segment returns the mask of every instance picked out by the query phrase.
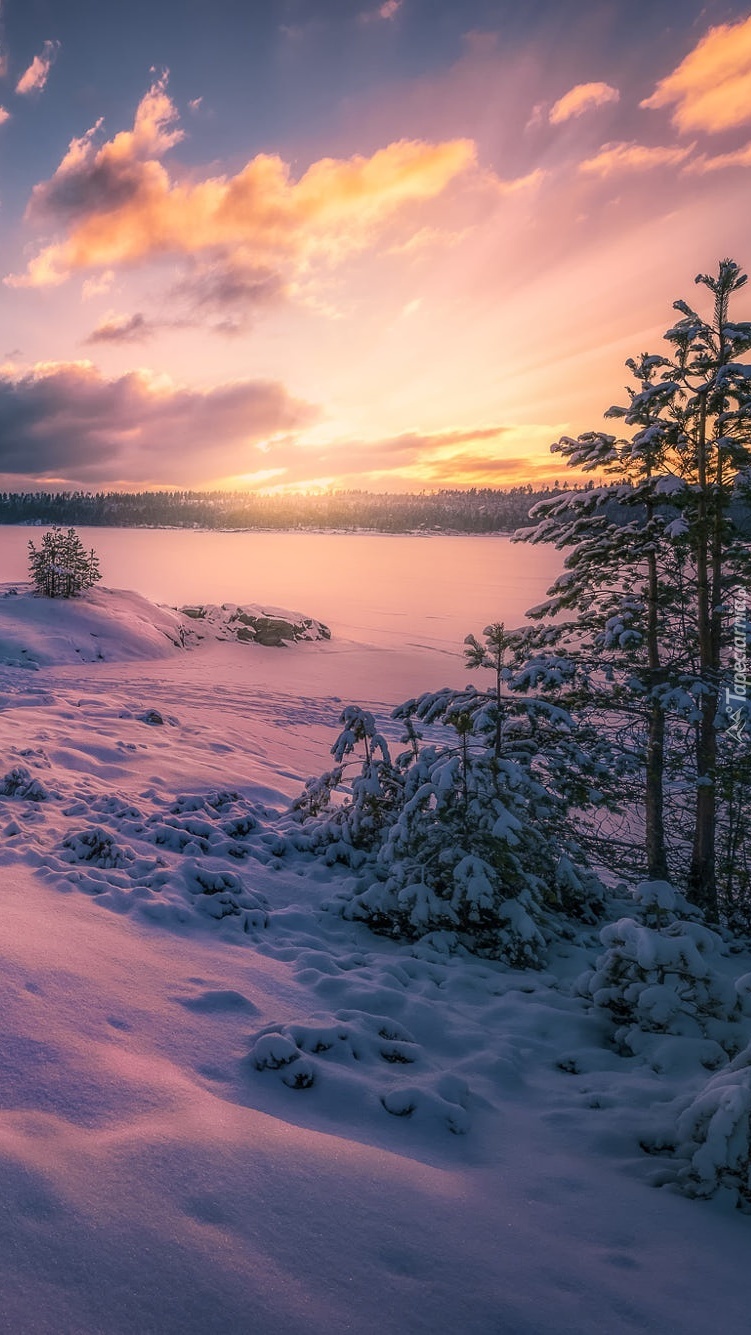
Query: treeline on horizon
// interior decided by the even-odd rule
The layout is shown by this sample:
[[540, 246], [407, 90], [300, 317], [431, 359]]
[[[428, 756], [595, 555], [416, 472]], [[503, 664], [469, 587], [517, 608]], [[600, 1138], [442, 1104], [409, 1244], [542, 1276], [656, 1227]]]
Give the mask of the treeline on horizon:
[[[274, 495], [217, 491], [103, 492], [66, 491], [0, 492], [0, 523], [132, 527], [194, 527], [219, 530], [238, 529], [284, 530], [293, 529], [366, 530], [385, 533], [449, 531], [463, 533], [509, 532], [526, 524], [531, 506], [561, 490], [579, 490], [567, 483], [539, 490], [527, 483], [505, 489], [478, 488], [418, 493], [372, 493], [362, 490]], [[580, 489], [592, 489], [592, 481]]]

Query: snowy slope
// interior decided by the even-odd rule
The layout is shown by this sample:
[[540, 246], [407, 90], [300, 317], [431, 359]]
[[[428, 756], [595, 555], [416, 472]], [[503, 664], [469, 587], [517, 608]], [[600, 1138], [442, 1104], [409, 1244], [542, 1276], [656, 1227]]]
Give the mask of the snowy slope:
[[[0, 1326], [19, 1335], [331, 1334], [608, 1335], [747, 1330], [749, 1217], [651, 1186], [658, 1162], [639, 1147], [668, 1103], [707, 1079], [677, 1041], [661, 1065], [618, 1055], [609, 1042], [610, 1022], [573, 985], [602, 949], [591, 929], [560, 945], [543, 975], [385, 941], [327, 909], [350, 874], [281, 850], [275, 814], [308, 774], [324, 769], [343, 697], [378, 709], [462, 669], [434, 655], [408, 659], [353, 644], [304, 643], [286, 651], [215, 642], [151, 662], [127, 661], [131, 621], [110, 662], [70, 663], [58, 640], [59, 663], [33, 673], [0, 667], [0, 745], [6, 784], [0, 803], [2, 1045], [0, 1151], [4, 1208], [0, 1215]], [[730, 975], [749, 971], [751, 960], [741, 955], [724, 961]]]
[[0, 584], [0, 664], [32, 668], [44, 666], [105, 661], [129, 661], [167, 658], [206, 639], [251, 641], [259, 637], [269, 645], [279, 645], [291, 640], [329, 638], [328, 629], [313, 619], [280, 609], [257, 606], [239, 607], [233, 604], [192, 608], [181, 610], [156, 605], [135, 592], [96, 587], [73, 599], [52, 599], [35, 595], [29, 585]]

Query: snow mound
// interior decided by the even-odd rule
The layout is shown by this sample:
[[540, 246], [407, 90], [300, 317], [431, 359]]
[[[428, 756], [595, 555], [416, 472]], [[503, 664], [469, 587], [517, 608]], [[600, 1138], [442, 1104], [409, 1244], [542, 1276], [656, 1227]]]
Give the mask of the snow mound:
[[157, 606], [133, 591], [96, 588], [74, 599], [51, 599], [35, 595], [29, 586], [0, 586], [0, 663], [7, 666], [35, 668], [46, 666], [99, 661], [128, 661], [166, 658], [179, 651], [185, 640], [183, 620], [175, 611]]
[[[273, 1072], [288, 1091], [312, 1090], [315, 1085], [320, 1094], [316, 1109], [336, 1127], [344, 1107], [350, 1121], [362, 1121], [374, 1112], [417, 1121], [426, 1130], [433, 1128], [456, 1135], [467, 1134], [472, 1123], [466, 1106], [471, 1096], [467, 1082], [447, 1072], [432, 1068], [426, 1053], [408, 1029], [386, 1016], [355, 1010], [343, 1010], [323, 1019], [314, 1017], [308, 1022], [265, 1026], [255, 1038], [247, 1064], [248, 1072]], [[408, 1081], [399, 1076], [406, 1066], [415, 1068]]]
[[583, 993], [591, 995], [596, 1007], [609, 1011], [616, 1024], [614, 1043], [623, 1053], [636, 1054], [654, 1046], [644, 1041], [644, 1035], [667, 1034], [679, 1037], [713, 1040], [724, 1051], [734, 1056], [741, 1046], [739, 1025], [747, 1003], [742, 993], [718, 968], [724, 947], [721, 936], [700, 924], [677, 920], [659, 929], [628, 917], [607, 925], [599, 935], [605, 951], [582, 981]]
[[708, 1197], [723, 1189], [731, 1202], [746, 1212], [751, 1212], [751, 1048], [746, 1048], [725, 1070], [713, 1075], [684, 1110], [677, 1122], [678, 1143], [676, 1157], [684, 1162], [675, 1179], [680, 1189], [689, 1196]]
[[47, 666], [106, 661], [118, 662], [165, 659], [206, 639], [246, 641], [276, 647], [293, 641], [329, 638], [331, 632], [321, 623], [296, 613], [253, 606], [227, 605], [177, 609], [156, 605], [134, 591], [98, 588], [72, 599], [49, 599], [33, 593], [30, 585], [0, 585], [0, 665], [33, 669]]

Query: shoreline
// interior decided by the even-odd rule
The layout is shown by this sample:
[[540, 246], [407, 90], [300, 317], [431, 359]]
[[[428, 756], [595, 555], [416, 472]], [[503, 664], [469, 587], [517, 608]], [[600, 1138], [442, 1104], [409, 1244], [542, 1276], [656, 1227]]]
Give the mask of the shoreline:
[[[415, 529], [337, 528], [322, 526], [276, 527], [220, 527], [196, 525], [138, 524], [99, 524], [88, 522], [70, 523], [57, 526], [110, 531], [188, 532], [227, 534], [267, 534], [335, 536], [416, 537], [466, 537], [471, 538], [512, 537], [518, 528], [477, 531], [449, 528]], [[41, 521], [32, 521], [13, 523], [0, 520], [0, 527], [35, 530], [52, 528], [54, 524]]]

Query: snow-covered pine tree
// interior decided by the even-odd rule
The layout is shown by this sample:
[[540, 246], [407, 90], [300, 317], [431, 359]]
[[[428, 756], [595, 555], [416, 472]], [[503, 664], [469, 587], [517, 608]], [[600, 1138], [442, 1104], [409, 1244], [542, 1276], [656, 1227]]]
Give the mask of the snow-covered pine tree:
[[101, 579], [96, 552], [92, 549], [88, 554], [73, 527], [66, 531], [55, 526], [44, 534], [38, 549], [31, 539], [28, 544], [30, 576], [38, 594], [52, 598], [71, 598], [90, 587]]
[[510, 642], [503, 623], [494, 623], [485, 627], [483, 632], [484, 644], [471, 634], [465, 638], [465, 664], [471, 669], [488, 669], [494, 672], [494, 707], [496, 712], [495, 727], [495, 757], [500, 757], [502, 751], [503, 733], [503, 688], [508, 675], [506, 660]]
[[539, 623], [522, 637], [523, 668], [513, 680], [518, 689], [535, 685], [578, 711], [600, 711], [603, 721], [635, 722], [628, 744], [642, 760], [647, 875], [664, 880], [667, 861], [664, 812], [665, 766], [689, 739], [693, 755], [696, 801], [691, 865], [686, 879], [694, 902], [716, 917], [717, 721], [733, 630], [726, 613], [734, 589], [747, 587], [751, 572], [749, 552], [734, 524], [730, 505], [749, 476], [751, 425], [751, 367], [739, 361], [751, 346], [751, 323], [730, 324], [728, 300], [747, 280], [733, 261], [724, 260], [716, 278], [698, 277], [716, 296], [712, 319], [704, 320], [683, 301], [674, 304], [684, 317], [665, 334], [674, 351], [672, 357], [645, 354], [627, 363], [636, 382], [625, 407], [612, 407], [605, 416], [621, 418], [635, 433], [626, 440], [596, 430], [552, 445], [574, 468], [611, 474], [615, 481], [541, 501], [531, 513], [536, 525], [515, 535], [520, 540], [551, 543], [571, 549], [547, 602], [529, 613]]
[[675, 455], [685, 492], [679, 493], [696, 582], [692, 619], [698, 643], [699, 670], [696, 678], [699, 716], [696, 738], [696, 806], [689, 883], [694, 900], [713, 914], [716, 910], [717, 716], [721, 704], [723, 653], [733, 641], [733, 619], [727, 615], [734, 589], [745, 593], [751, 580], [751, 551], [736, 529], [729, 512], [734, 490], [751, 476], [751, 365], [740, 360], [751, 348], [751, 322], [731, 323], [729, 316], [730, 298], [747, 283], [747, 277], [733, 260], [722, 260], [716, 277], [700, 274], [695, 280], [709, 289], [715, 299], [710, 321], [700, 316], [683, 300], [674, 304], [683, 317], [665, 336], [675, 347], [673, 375], [678, 385], [670, 404]]
[[[572, 917], [594, 922], [603, 893], [573, 837], [567, 818], [569, 805], [600, 801], [592, 752], [573, 738], [569, 719], [561, 709], [541, 701], [512, 701], [518, 720], [504, 741], [503, 755], [497, 755], [497, 713], [493, 692], [447, 689], [407, 701], [393, 712], [404, 725], [407, 750], [392, 762], [371, 714], [351, 705], [341, 714], [344, 730], [332, 750], [338, 766], [319, 781], [310, 781], [292, 812], [303, 825], [297, 845], [353, 866], [366, 889], [347, 896], [341, 907], [345, 916], [361, 919], [378, 933], [411, 939], [447, 932], [444, 941], [521, 966], [540, 964], [547, 935]], [[360, 745], [360, 773], [347, 783], [343, 766]]]
[[[379, 846], [399, 804], [402, 780], [399, 770], [392, 764], [387, 742], [378, 730], [373, 713], [355, 705], [347, 705], [338, 719], [343, 730], [330, 750], [336, 763], [332, 770], [308, 780], [303, 793], [292, 804], [292, 814], [307, 825], [308, 847], [315, 851], [324, 851], [330, 861], [340, 860], [356, 867], [363, 861], [367, 852]], [[351, 780], [346, 774], [348, 766], [356, 771]], [[357, 754], [358, 744], [363, 746], [363, 756]], [[341, 800], [334, 800], [338, 792]]]

